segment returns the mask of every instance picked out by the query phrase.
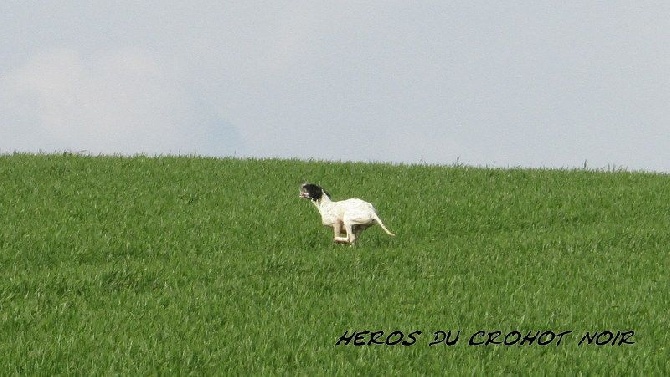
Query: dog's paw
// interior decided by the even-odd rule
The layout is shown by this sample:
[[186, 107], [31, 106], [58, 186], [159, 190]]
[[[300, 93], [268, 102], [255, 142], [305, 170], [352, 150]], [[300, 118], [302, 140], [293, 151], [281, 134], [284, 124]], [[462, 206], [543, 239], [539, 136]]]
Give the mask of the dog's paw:
[[349, 238], [339, 237], [335, 237], [333, 241], [337, 244], [348, 244], [350, 243], [348, 239]]

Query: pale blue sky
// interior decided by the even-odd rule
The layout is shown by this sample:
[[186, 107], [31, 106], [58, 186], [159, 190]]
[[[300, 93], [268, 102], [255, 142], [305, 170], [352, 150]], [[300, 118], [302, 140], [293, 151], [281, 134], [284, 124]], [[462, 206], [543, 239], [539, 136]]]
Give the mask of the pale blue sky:
[[197, 154], [211, 156], [297, 157], [334, 160], [451, 163], [506, 167], [581, 167], [586, 159], [593, 169], [610, 166], [670, 172], [670, 4], [666, 1], [446, 1], [370, 1], [146, 1], [53, 1], [4, 1], [0, 7], [0, 153], [70, 151], [97, 154]]

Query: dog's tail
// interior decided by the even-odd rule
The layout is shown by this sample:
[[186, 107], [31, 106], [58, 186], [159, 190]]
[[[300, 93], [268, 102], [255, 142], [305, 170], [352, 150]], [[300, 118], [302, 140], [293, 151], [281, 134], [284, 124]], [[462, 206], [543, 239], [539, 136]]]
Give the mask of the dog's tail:
[[374, 213], [374, 218], [375, 220], [387, 234], [391, 236], [395, 236], [395, 234], [388, 230], [381, 220], [376, 213], [375, 215]]

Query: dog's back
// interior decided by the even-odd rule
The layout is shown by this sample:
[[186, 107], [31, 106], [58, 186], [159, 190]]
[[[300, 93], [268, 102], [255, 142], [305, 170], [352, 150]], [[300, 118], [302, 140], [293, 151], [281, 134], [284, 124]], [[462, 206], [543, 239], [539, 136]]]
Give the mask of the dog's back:
[[351, 198], [338, 202], [341, 213], [341, 218], [346, 222], [353, 224], [367, 224], [375, 221], [376, 217], [376, 210], [370, 203], [358, 198]]

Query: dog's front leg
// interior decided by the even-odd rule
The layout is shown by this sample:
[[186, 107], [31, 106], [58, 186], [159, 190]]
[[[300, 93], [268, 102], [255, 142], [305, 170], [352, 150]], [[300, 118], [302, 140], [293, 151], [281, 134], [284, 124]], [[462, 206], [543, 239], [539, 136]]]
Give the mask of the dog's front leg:
[[337, 243], [348, 243], [348, 238], [344, 237], [341, 237], [342, 226], [342, 222], [337, 221], [333, 224], [334, 238], [334, 242]]

